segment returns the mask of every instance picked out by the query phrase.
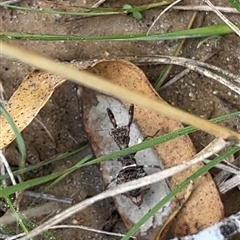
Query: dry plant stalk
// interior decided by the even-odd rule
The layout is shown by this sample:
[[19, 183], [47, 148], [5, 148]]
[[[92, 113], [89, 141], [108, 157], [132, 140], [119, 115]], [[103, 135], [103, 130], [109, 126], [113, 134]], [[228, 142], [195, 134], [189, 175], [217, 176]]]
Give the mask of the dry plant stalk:
[[206, 0], [204, 0], [209, 6], [225, 23], [226, 24], [240, 37], [240, 32], [239, 28], [235, 25], [229, 20], [217, 9], [215, 7], [211, 2], [212, 1]]
[[125, 101], [131, 102], [164, 115], [168, 117], [176, 120], [196, 127], [213, 135], [226, 139], [230, 138], [234, 138], [240, 140], [240, 134], [227, 128], [212, 123], [208, 121], [195, 116], [161, 102], [154, 100], [149, 99], [143, 95], [130, 91], [124, 87], [120, 87], [92, 74], [75, 69], [71, 66], [62, 64], [54, 61], [48, 58], [40, 56], [34, 53], [21, 49], [18, 47], [12, 46], [4, 42], [0, 42], [1, 49], [1, 53], [8, 56], [19, 60], [35, 67], [46, 70], [53, 73], [58, 74], [86, 87], [90, 88]]
[[82, 210], [96, 202], [104, 199], [109, 197], [113, 197], [120, 194], [139, 188], [143, 187], [162, 180], [167, 178], [186, 169], [195, 164], [209, 157], [214, 153], [218, 152], [230, 144], [221, 139], [217, 139], [212, 143], [211, 143], [204, 149], [193, 158], [186, 162], [177, 166], [150, 175], [130, 182], [119, 185], [118, 186], [108, 190], [95, 196], [85, 200], [67, 209], [48, 220], [44, 223], [33, 230], [27, 235], [18, 240], [26, 240], [33, 237], [37, 236], [37, 235], [55, 225], [74, 214]]

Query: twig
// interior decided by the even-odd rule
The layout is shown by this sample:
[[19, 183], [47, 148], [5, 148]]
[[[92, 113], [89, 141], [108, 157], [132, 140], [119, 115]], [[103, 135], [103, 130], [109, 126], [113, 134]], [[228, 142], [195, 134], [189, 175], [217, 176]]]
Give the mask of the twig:
[[[12, 185], [16, 185], [16, 181], [13, 175], [12, 171], [8, 162], [5, 157], [4, 152], [5, 152], [4, 149], [2, 150], [0, 150], [0, 154], [1, 168], [1, 173], [3, 173], [3, 171], [5, 175], [5, 168], [6, 169], [12, 183]], [[16, 211], [15, 214], [16, 219], [21, 220], [18, 215], [17, 210], [18, 212], [20, 202], [22, 198], [22, 196], [21, 192], [16, 191], [15, 194], [15, 199], [14, 203]], [[3, 101], [4, 99], [4, 90], [2, 84], [0, 84], [0, 97]], [[6, 179], [2, 181], [4, 187], [7, 187]], [[19, 224], [22, 226], [22, 223]], [[11, 202], [10, 199], [9, 201]]]
[[72, 204], [73, 200], [74, 199], [68, 198], [59, 198], [54, 195], [51, 194], [39, 193], [31, 191], [24, 191], [23, 195], [24, 194], [26, 196], [34, 197], [35, 198], [39, 198], [52, 201], [60, 202], [68, 204]]
[[[233, 167], [228, 166], [225, 164], [220, 163], [218, 164], [214, 167], [223, 170], [221, 171], [214, 177], [214, 181], [218, 187], [220, 193], [221, 192], [223, 194], [229, 191], [234, 188], [234, 187], [239, 186], [240, 180], [240, 169], [235, 166]], [[212, 160], [205, 160], [202, 162], [207, 163], [208, 163]], [[231, 176], [232, 176], [229, 180], [228, 178]], [[235, 174], [235, 176], [233, 176], [231, 175]]]
[[[121, 237], [125, 236], [124, 234], [109, 232], [96, 229], [85, 226], [79, 225], [58, 225], [48, 228], [50, 229], [54, 229], [71, 228], [84, 230], [101, 234], [105, 234], [110, 236], [114, 236]], [[10, 237], [6, 235], [7, 240], [14, 240], [19, 238], [20, 237], [25, 236], [25, 233], [23, 233]], [[130, 238], [135, 239], [137, 238], [133, 236]], [[1, 234], [0, 236], [1, 238]]]
[[235, 176], [234, 176], [221, 184], [221, 185], [218, 186], [220, 192], [223, 193], [223, 194], [236, 187], [239, 186], [240, 180], [240, 171], [239, 174]]
[[5, 5], [10, 4], [14, 4], [19, 2], [22, 0], [8, 0], [10, 1], [0, 2], [0, 6], [3, 5], [4, 5], [7, 4]]
[[[156, 81], [155, 85], [154, 83], [154, 87], [156, 90], [160, 90], [159, 89], [165, 81], [171, 70], [173, 66], [174, 65], [166, 65], [160, 75]], [[182, 39], [177, 45], [173, 52], [172, 56], [178, 56], [180, 52], [183, 47], [183, 46], [187, 39]], [[190, 29], [192, 27], [195, 20], [197, 16], [198, 11], [195, 11], [192, 15], [188, 24], [187, 29]]]
[[103, 4], [103, 3], [107, 1], [105, 0], [99, 0], [94, 4], [93, 4], [91, 8], [97, 8]]
[[[185, 58], [181, 57], [165, 56], [157, 56], [155, 57], [149, 56], [145, 57], [146, 56], [138, 58], [127, 57], [125, 58], [137, 64], [140, 63], [144, 63], [144, 64], [148, 63], [155, 64], [159, 64], [163, 63], [164, 64], [168, 64], [172, 62], [173, 64], [181, 66], [188, 68], [189, 65], [192, 68], [196, 67], [194, 66], [199, 66], [208, 69], [210, 69], [217, 72], [222, 74], [234, 81], [238, 83], [240, 83], [240, 77], [233, 74], [216, 66], [200, 61]], [[198, 72], [198, 70], [196, 68], [194, 71]], [[204, 75], [205, 74], [201, 72], [201, 74], [203, 74]]]
[[[2, 54], [36, 67], [64, 77], [62, 78], [51, 87], [54, 88], [66, 79], [70, 79], [74, 82], [83, 86], [116, 98], [118, 98], [127, 102], [133, 103], [173, 119], [195, 127], [207, 132], [215, 136], [223, 138], [234, 138], [240, 141], [240, 134], [228, 128], [215, 124], [189, 113], [169, 105], [164, 102], [149, 98], [136, 91], [132, 91], [123, 86], [110, 82], [103, 78], [84, 71], [80, 71], [72, 66], [70, 65], [65, 65], [34, 53], [9, 44], [1, 41], [0, 44]], [[192, 70], [204, 73], [203, 69], [199, 69], [183, 61], [180, 65], [191, 68]], [[160, 61], [158, 57], [158, 63], [162, 62], [166, 62], [166, 64], [176, 64], [172, 57], [166, 57]], [[213, 76], [206, 71], [206, 76]], [[175, 57], [174, 59], [180, 59]]]
[[[215, 182], [218, 186], [222, 184], [225, 181], [233, 174], [240, 174], [240, 169], [237, 165], [238, 158], [237, 158], [232, 162], [228, 162], [230, 161], [229, 157], [228, 159], [221, 162], [226, 164], [221, 164], [224, 166], [223, 171], [221, 171], [216, 175], [214, 176], [214, 180]], [[232, 156], [233, 158], [235, 157], [233, 156]]]
[[[221, 163], [218, 164], [214, 167], [228, 172], [232, 174], [240, 174], [240, 169], [236, 169], [234, 168]], [[212, 161], [210, 160], [206, 159], [202, 161], [207, 164], [208, 163]]]
[[16, 181], [14, 177], [11, 169], [8, 162], [5, 157], [1, 149], [0, 151], [0, 161], [2, 161], [7, 171], [7, 174], [8, 172], [10, 178], [13, 185], [16, 185]]
[[[58, 204], [53, 202], [52, 202], [39, 206], [35, 206], [26, 210], [18, 212], [21, 214], [21, 215], [27, 218], [38, 217], [42, 217], [40, 216], [46, 215], [53, 212], [57, 212], [60, 208]], [[14, 213], [9, 213], [1, 217], [1, 225], [7, 225], [13, 223], [17, 221], [15, 216]]]
[[56, 147], [56, 143], [54, 138], [51, 134], [47, 128], [42, 122], [43, 121], [39, 120], [36, 116], [34, 119], [42, 126], [47, 134], [54, 144]]
[[[1, 175], [5, 175], [6, 173], [6, 172], [5, 169], [6, 171], [3, 161], [0, 160], [0, 173]], [[1, 181], [1, 185], [4, 187], [8, 186], [7, 185], [7, 183], [6, 179], [4, 179]]]
[[[121, 237], [125, 236], [124, 234], [109, 232], [96, 229], [85, 226], [79, 225], [56, 225], [58, 226], [53, 226], [48, 229], [52, 229], [67, 228], [76, 228], [88, 231], [97, 233], [104, 234], [112, 236], [116, 236]], [[132, 239], [136, 239], [136, 237], [131, 237]]]
[[4, 100], [4, 90], [1, 80], [0, 83], [0, 100]]
[[182, 171], [195, 164], [210, 156], [224, 148], [230, 144], [222, 139], [217, 138], [204, 149], [193, 158], [192, 159], [177, 166], [152, 174], [148, 176], [119, 185], [118, 186], [108, 190], [95, 196], [85, 200], [63, 211], [36, 228], [24, 237], [19, 240], [26, 240], [36, 236], [50, 227], [60, 222], [74, 214], [82, 210], [96, 202], [104, 199], [109, 197], [113, 197], [120, 194], [139, 188], [143, 187], [162, 180]]
[[153, 27], [163, 14], [173, 7], [173, 6], [182, 1], [183, 0], [176, 0], [176, 1], [172, 3], [168, 6], [165, 8], [164, 9], [157, 17], [153, 22], [149, 28], [146, 35], [148, 35]]
[[8, 239], [5, 240], [13, 240], [18, 239], [23, 236], [25, 236], [25, 233], [21, 233], [16, 235], [6, 238]]
[[3, 99], [0, 99], [0, 104], [1, 104], [5, 107], [7, 105], [7, 101]]
[[[180, 5], [178, 6], [173, 6], [172, 9], [180, 10], [193, 11], [206, 11], [213, 12], [213, 9], [208, 6], [201, 5], [201, 6], [192, 5], [188, 5], [184, 6], [185, 5]], [[234, 13], [239, 14], [239, 13], [235, 8], [227, 7], [223, 7], [215, 6], [215, 10], [216, 9], [221, 12], [228, 13]]]
[[239, 28], [226, 18], [220, 11], [216, 9], [212, 3], [208, 0], [204, 0], [213, 10], [227, 25], [240, 37], [240, 32]]
[[[187, 74], [190, 72], [190, 69], [186, 69], [184, 70], [175, 76], [160, 88], [160, 90], [163, 90], [170, 86], [170, 85], [174, 83], [185, 76]], [[208, 54], [203, 56], [200, 60], [202, 62], [204, 62], [210, 59], [210, 58], [216, 54], [217, 53], [210, 53]]]
[[222, 69], [212, 65], [198, 61], [190, 59], [188, 59], [180, 57], [167, 56], [163, 56], [155, 57], [149, 56], [147, 57], [142, 57], [138, 59], [136, 57], [135, 59], [131, 57], [126, 57], [126, 59], [133, 62], [137, 64], [144, 63], [144, 64], [148, 63], [153, 65], [154, 64], [158, 64], [162, 63], [167, 64], [173, 64], [185, 67], [191, 70], [199, 73], [207, 77], [211, 78], [224, 85], [233, 91], [240, 95], [240, 88], [234, 84], [228, 81], [224, 78], [204, 68], [206, 68], [211, 69], [220, 73], [221, 73], [235, 81], [239, 83], [240, 82], [240, 78]]
[[[93, 9], [96, 8], [97, 8], [103, 4], [106, 0], [100, 0], [98, 1], [90, 7], [91, 9], [88, 9], [84, 12], [89, 12]], [[86, 18], [85, 16], [82, 16], [78, 17], [71, 17], [67, 19], [66, 20], [66, 21], [79, 20]]]
[[5, 239], [9, 240], [9, 237], [11, 237], [11, 235], [0, 233], [0, 239]]
[[[4, 91], [4, 90], [1, 80], [0, 82], [0, 105], [1, 103], [4, 107], [5, 106]], [[0, 160], [0, 174], [3, 175], [6, 173], [5, 168], [4, 162]], [[3, 187], [6, 187], [7, 185], [6, 179], [3, 179], [1, 183]], [[2, 155], [4, 150], [4, 149], [0, 151], [2, 152]]]

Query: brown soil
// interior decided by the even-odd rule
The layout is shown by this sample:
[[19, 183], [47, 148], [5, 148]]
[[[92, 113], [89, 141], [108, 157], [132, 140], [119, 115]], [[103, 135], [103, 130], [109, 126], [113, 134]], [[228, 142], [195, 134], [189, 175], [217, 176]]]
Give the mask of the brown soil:
[[[69, 82], [59, 87], [50, 100], [40, 112], [38, 118], [43, 123], [54, 138], [55, 144], [35, 119], [23, 133], [28, 152], [28, 165], [43, 161], [56, 154], [63, 153], [77, 148], [87, 141], [83, 130], [79, 108], [80, 104], [77, 98], [75, 85]], [[37, 33], [92, 35], [100, 35], [134, 33], [146, 33], [153, 20], [160, 13], [159, 9], [149, 10], [143, 13], [143, 20], [137, 21], [130, 16], [115, 16], [75, 19], [67, 17], [62, 17], [0, 8], [0, 30], [4, 32], [10, 31]], [[150, 41], [146, 42], [134, 41], [125, 42], [67, 41], [52, 42], [38, 41], [15, 41], [14, 44], [61, 61], [98, 59], [120, 57], [130, 55], [142, 56], [147, 55], [171, 55], [177, 43], [176, 41]], [[195, 73], [191, 73], [159, 93], [168, 103], [200, 116], [210, 118], [224, 113], [233, 111], [240, 108], [239, 96], [225, 87]], [[209, 53], [217, 53], [207, 62], [239, 75], [239, 62], [240, 42], [238, 37], [233, 33], [218, 39], [209, 40], [198, 48], [197, 46], [201, 39], [187, 40], [184, 45], [181, 56], [191, 58], [199, 59]], [[72, 197], [76, 203], [105, 189], [97, 166], [91, 166], [77, 171], [61, 182], [49, 192], [59, 197]], [[0, 79], [5, 90], [6, 99], [9, 99], [26, 75], [32, 68], [23, 64], [2, 57], [0, 65]], [[109, 199], [95, 204], [65, 221], [70, 224], [74, 218], [83, 220], [83, 224], [98, 229], [102, 227], [114, 209], [113, 203]], [[163, 15], [151, 32], [165, 32], [186, 29], [193, 13], [184, 11], [170, 11]], [[94, 0], [52, 1], [36, 1], [21, 1], [20, 5], [47, 8], [56, 8], [71, 11], [69, 4], [92, 6]], [[84, 231], [70, 229], [54, 231], [55, 235], [62, 239], [118, 239]], [[39, 176], [71, 166], [88, 153], [90, 149], [81, 154], [64, 160], [57, 164], [42, 168], [42, 172], [35, 172], [33, 176]], [[223, 196], [224, 204], [232, 208], [226, 208], [227, 215], [239, 211], [240, 201], [240, 193], [236, 189]], [[215, 14], [198, 12], [196, 25], [206, 26], [222, 22]], [[213, 138], [203, 132], [190, 135], [198, 151]], [[147, 66], [142, 68], [153, 83], [164, 66]], [[17, 150], [14, 143], [7, 148], [7, 155], [11, 165], [16, 165]], [[107, 7], [120, 7], [127, 2], [109, 0], [102, 6]], [[231, 128], [239, 131], [238, 118], [226, 123]], [[137, 5], [149, 3], [149, 1], [132, 1], [126, 3]], [[239, 22], [239, 15], [226, 15], [234, 22]], [[174, 67], [171, 72], [171, 77], [183, 70], [178, 67]], [[25, 198], [22, 203], [22, 209], [29, 203], [30, 199]], [[219, 5], [224, 6], [225, 1], [214, 1]], [[123, 226], [119, 224], [120, 229], [114, 229], [118, 231], [123, 230]], [[62, 203], [61, 208], [67, 208]], [[65, 5], [57, 5], [61, 3]]]

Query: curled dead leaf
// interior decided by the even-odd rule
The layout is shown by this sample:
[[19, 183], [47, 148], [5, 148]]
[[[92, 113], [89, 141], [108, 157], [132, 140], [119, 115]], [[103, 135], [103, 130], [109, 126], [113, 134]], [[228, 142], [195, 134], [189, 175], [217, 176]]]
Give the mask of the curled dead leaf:
[[[6, 109], [10, 115], [17, 125], [20, 132], [27, 127], [36, 116], [41, 109], [45, 105], [52, 95], [55, 89], [60, 85], [68, 79], [57, 76], [42, 70], [35, 70], [28, 74], [18, 88], [11, 97], [6, 105]], [[2, 149], [11, 143], [15, 138], [15, 136], [10, 126], [4, 117], [0, 116], [1, 135], [0, 144], [0, 149]], [[83, 70], [92, 64], [93, 60], [89, 62], [74, 62], [71, 64], [79, 69]]]
[[[60, 77], [40, 70], [35, 70], [28, 75], [26, 77], [18, 88], [14, 93], [6, 105], [6, 109], [10, 115], [17, 125], [20, 132], [34, 119], [40, 110], [46, 103], [49, 99], [57, 86], [64, 82], [66, 79]], [[3, 116], [0, 116], [1, 134], [0, 149], [2, 149], [12, 142], [15, 138], [15, 136], [11, 128], [11, 127]]]
[[[109, 133], [112, 126], [107, 115], [106, 108], [110, 108], [114, 113], [116, 119], [120, 126], [127, 124], [128, 118], [127, 106], [131, 103], [122, 103], [115, 99], [88, 89], [83, 89], [81, 97], [83, 103], [84, 123], [87, 134], [94, 152], [96, 156], [100, 156], [119, 150]], [[193, 190], [190, 197], [182, 207], [171, 227], [171, 233], [175, 236], [181, 236], [194, 233], [220, 220], [223, 216], [223, 206], [215, 185], [210, 175], [206, 174], [193, 185]], [[130, 90], [138, 92], [148, 96], [150, 98], [163, 101], [158, 95], [152, 87], [144, 74], [138, 67], [131, 63], [123, 60], [114, 60], [110, 61], [101, 61], [86, 69], [90, 72], [105, 78], [118, 85], [126, 87]], [[149, 165], [156, 164], [156, 158], [159, 165], [163, 165], [166, 169], [188, 160], [195, 155], [195, 150], [188, 136], [183, 136], [157, 146], [148, 152], [142, 151], [140, 155], [135, 154], [138, 164], [144, 164]], [[135, 123], [131, 129], [130, 138], [130, 145], [136, 144], [138, 140], [148, 136], [153, 136], [156, 132], [160, 135], [174, 131], [182, 127], [181, 123], [168, 118], [145, 109], [135, 106], [135, 112], [134, 119]], [[138, 209], [128, 198], [121, 196], [115, 198], [115, 203], [122, 218], [128, 228], [130, 228], [156, 203], [170, 191], [165, 181], [151, 186], [151, 191], [144, 196], [143, 205]], [[184, 191], [163, 210], [159, 213], [159, 220], [153, 219], [141, 228], [138, 234], [139, 239], [152, 239], [172, 212], [176, 210], [179, 206], [179, 202], [184, 198], [186, 193]], [[103, 178], [106, 183], [109, 183], [111, 178], [116, 176], [122, 167], [116, 161], [109, 161], [101, 165]], [[197, 164], [170, 179], [170, 184], [172, 188], [177, 185], [203, 165]]]
[[[217, 221], [223, 217], [223, 207], [214, 183], [208, 173], [194, 184], [192, 196], [181, 209], [174, 224], [173, 229], [174, 235], [182, 235], [191, 234]], [[21, 132], [34, 118], [51, 96], [55, 88], [66, 80], [66, 79], [42, 71], [36, 70], [26, 77], [23, 82], [11, 98], [6, 108], [18, 126]], [[85, 127], [95, 154], [98, 156], [117, 150], [116, 146], [109, 135], [110, 122], [106, 120], [106, 107], [112, 107], [119, 122], [125, 122], [127, 116], [126, 103], [123, 104], [117, 100], [90, 90], [84, 89], [82, 96], [84, 107], [84, 121]], [[124, 86], [133, 91], [136, 91], [148, 96], [150, 98], [162, 101], [149, 83], [146, 77], [140, 69], [129, 62], [122, 60], [116, 60], [112, 61], [103, 61], [97, 63], [87, 70], [91, 72], [106, 78], [113, 83]], [[159, 160], [158, 164], [167, 167], [171, 167], [189, 159], [195, 154], [195, 150], [188, 136], [183, 136], [156, 147], [156, 152], [152, 149], [142, 154], [142, 163], [149, 163], [149, 153], [152, 161]], [[135, 113], [135, 122], [134, 129], [135, 138], [133, 142], [137, 143], [139, 136], [142, 140], [143, 137], [154, 135], [158, 130], [158, 134], [162, 134], [167, 133], [182, 127], [181, 123], [172, 120], [143, 108], [136, 106]], [[145, 225], [139, 236], [142, 234], [141, 239], [151, 239], [178, 204], [176, 198], [170, 205], [163, 209], [159, 216], [163, 221], [156, 221], [156, 215], [149, 223]], [[166, 182], [162, 182], [151, 187], [151, 191], [144, 196], [145, 207], [150, 203], [150, 207], [163, 196], [169, 192]], [[125, 204], [121, 205], [121, 201], [115, 200], [119, 211], [127, 227], [130, 228], [141, 217], [143, 213], [130, 206], [137, 214], [130, 218]], [[10, 127], [4, 118], [0, 115], [1, 134], [0, 149], [6, 147], [15, 137]], [[173, 177], [170, 182], [172, 187], [175, 186], [186, 178], [194, 171], [202, 165], [199, 164], [192, 167], [186, 171]], [[103, 176], [106, 182], [115, 173], [119, 172], [119, 166], [106, 165], [103, 165]], [[104, 139], [108, 139], [108, 145], [102, 145]], [[124, 196], [120, 196], [121, 200], [129, 202]], [[99, 121], [104, 124], [100, 126]], [[184, 198], [184, 192], [181, 197]], [[177, 199], [181, 199], [180, 195]], [[147, 208], [144, 211], [146, 214]]]

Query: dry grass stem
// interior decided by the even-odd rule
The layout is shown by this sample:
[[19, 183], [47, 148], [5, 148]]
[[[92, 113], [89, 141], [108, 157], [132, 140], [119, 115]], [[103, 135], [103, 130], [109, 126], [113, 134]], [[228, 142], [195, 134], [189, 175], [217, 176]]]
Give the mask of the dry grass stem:
[[[153, 64], [158, 64], [162, 63], [167, 64], [172, 64], [182, 66], [188, 68], [188, 69], [199, 73], [220, 83], [227, 87], [231, 90], [235, 92], [240, 95], [240, 88], [234, 84], [219, 75], [216, 74], [206, 69], [207, 68], [221, 73], [229, 77], [233, 80], [239, 83], [240, 82], [239, 77], [236, 76], [230, 73], [215, 66], [209, 64], [194, 60], [184, 58], [180, 57], [165, 56], [161, 56], [158, 58], [154, 57], [142, 58], [138, 60], [131, 60], [134, 62], [138, 64], [144, 62], [146, 65], [146, 62]], [[130, 60], [133, 58], [127, 58]]]
[[[221, 163], [218, 164], [214, 167], [228, 172], [234, 174], [240, 174], [240, 169], [237, 169], [226, 165]], [[208, 163], [212, 161], [210, 160], [206, 159], [202, 161], [207, 164]]]
[[[185, 58], [181, 57], [165, 56], [158, 56], [156, 57], [148, 56], [146, 57], [135, 58], [131, 57], [126, 57], [128, 60], [140, 65], [141, 64], [152, 64], [150, 65], [157, 64], [172, 64], [179, 65], [199, 73], [205, 76], [213, 79], [220, 82], [222, 84], [227, 86], [229, 83], [224, 80], [223, 82], [219, 81], [218, 77], [223, 78], [220, 76], [216, 77], [216, 76], [207, 70], [208, 69], [215, 71], [221, 74], [238, 83], [240, 83], [240, 77], [233, 74], [227, 71], [213, 65], [200, 61]], [[236, 88], [237, 93], [239, 90], [239, 88]], [[232, 88], [234, 88], [234, 84]]]
[[4, 90], [1, 80], [0, 82], [0, 99], [3, 100], [4, 100]]
[[163, 14], [165, 13], [174, 6], [178, 3], [182, 1], [183, 0], [176, 0], [176, 1], [172, 3], [168, 6], [165, 8], [164, 9], [157, 17], [153, 22], [149, 28], [146, 35], [148, 35], [153, 27]]
[[1, 80], [0, 82], [0, 104], [4, 106], [8, 103], [7, 102], [4, 97], [4, 92], [5, 94], [3, 86]]
[[36, 117], [35, 117], [34, 121], [35, 119], [43, 128], [47, 134], [54, 144], [56, 147], [56, 143], [54, 138], [51, 134], [47, 128], [42, 122], [41, 120]]
[[223, 149], [229, 146], [229, 142], [227, 142], [220, 138], [216, 138], [216, 139], [200, 152], [193, 158], [186, 162], [177, 166], [158, 172], [142, 178], [125, 183], [117, 186], [95, 196], [85, 200], [63, 211], [36, 228], [29, 233], [29, 234], [19, 240], [26, 240], [30, 238], [34, 237], [53, 226], [74, 214], [82, 210], [96, 202], [102, 200], [106, 198], [113, 197], [122, 193], [130, 191], [134, 189], [140, 188], [151, 184], [165, 179], [175, 174], [180, 172], [197, 163], [202, 161], [207, 158], [213, 155]]
[[[3, 160], [2, 162], [0, 158], [0, 173], [1, 175], [5, 175], [6, 173], [5, 164], [4, 166]], [[8, 186], [7, 185], [7, 183], [6, 179], [4, 179], [1, 181], [1, 185], [4, 187]], [[0, 151], [4, 151], [5, 150], [0, 150]]]
[[[103, 4], [103, 3], [107, 1], [105, 0], [100, 0], [96, 2], [96, 3], [91, 6], [91, 8], [97, 8]], [[82, 16], [79, 16], [81, 17], [74, 16], [76, 17], [71, 17], [66, 19], [67, 23], [68, 21], [77, 20], [83, 19], [86, 17]], [[85, 10], [87, 11], [83, 11], [85, 12], [89, 12], [92, 10], [90, 9]]]
[[[50, 213], [57, 212], [60, 208], [58, 204], [56, 203], [50, 202], [52, 203], [47, 203], [43, 205], [39, 206], [35, 206], [26, 210], [20, 212], [21, 215], [27, 218], [38, 217], [39, 217], [50, 214]], [[1, 224], [6, 226], [7, 225], [16, 222], [16, 218], [13, 212], [12, 214], [8, 214], [1, 217]]]
[[[95, 90], [119, 99], [130, 102], [154, 111], [181, 122], [194, 126], [215, 136], [227, 139], [232, 137], [240, 140], [240, 134], [234, 131], [229, 129], [200, 118], [176, 108], [166, 104], [163, 102], [150, 99], [147, 97], [140, 94], [114, 84], [104, 79], [83, 71], [80, 71], [69, 65], [59, 63], [45, 57], [40, 56], [36, 54], [8, 44], [4, 42], [0, 42], [1, 53], [10, 57], [17, 59], [30, 65], [66, 77], [67, 79], [71, 79], [76, 83], [81, 84], [84, 86]], [[190, 64], [184, 62], [180, 64], [193, 70], [198, 71], [198, 69]], [[167, 64], [176, 64], [176, 60], [170, 60], [174, 57], [165, 57], [165, 62], [168, 58]], [[205, 68], [201, 70], [204, 72]], [[211, 76], [208, 72], [206, 74]]]
[[5, 239], [9, 240], [14, 240], [18, 239], [23, 236], [25, 236], [25, 233], [21, 233], [7, 238]]
[[5, 239], [9, 240], [10, 239], [10, 235], [0, 233], [0, 239]]
[[[191, 69], [186, 69], [184, 70], [175, 76], [160, 88], [160, 90], [164, 90], [165, 89], [174, 83], [182, 78], [191, 71], [189, 70]], [[208, 60], [213, 56], [216, 54], [214, 53], [210, 53], [204, 56], [199, 60], [202, 62], [204, 62]]]
[[221, 184], [221, 185], [218, 186], [219, 190], [222, 194], [224, 194], [234, 188], [240, 185], [239, 182], [240, 184], [240, 172], [239, 170], [239, 174], [234, 176]]
[[106, 0], [98, 0], [94, 5], [93, 3], [92, 8], [97, 8], [102, 5], [102, 4], [106, 2]]
[[[202, 6], [194, 5], [189, 5], [183, 6], [185, 5], [180, 6], [181, 5], [177, 6], [173, 6], [172, 9], [180, 10], [193, 11], [204, 11], [213, 12], [214, 10], [208, 6], [200, 5]], [[228, 13], [234, 13], [239, 14], [239, 13], [235, 8], [227, 7], [223, 7], [215, 6], [215, 10], [216, 9], [221, 12]]]
[[[234, 166], [228, 166], [225, 164], [220, 163], [215, 166], [215, 168], [221, 169], [223, 171], [221, 171], [215, 176], [214, 177], [214, 181], [218, 187], [220, 192], [223, 194], [235, 187], [238, 186], [240, 186], [239, 183], [240, 169], [233, 165]], [[202, 162], [207, 163], [208, 163], [212, 160], [205, 160]]]
[[[96, 229], [80, 225], [56, 225], [58, 226], [53, 226], [48, 229], [53, 229], [70, 228], [79, 229], [88, 231], [97, 233], [104, 234], [111, 236], [116, 236], [121, 237], [125, 236], [124, 234], [109, 232]], [[131, 237], [132, 239], [136, 239], [136, 237]]]
[[0, 160], [4, 165], [10, 178], [13, 185], [16, 185], [16, 181], [14, 177], [11, 169], [9, 164], [4, 155], [2, 150], [0, 150]]
[[22, 0], [8, 0], [10, 1], [5, 1], [0, 3], [0, 6], [3, 5], [7, 4], [5, 5], [14, 4], [15, 4], [21, 1]]
[[240, 32], [239, 28], [226, 18], [220, 11], [215, 8], [215, 6], [211, 3], [212, 2], [208, 0], [204, 0], [209, 6], [209, 7], [213, 9], [213, 11], [228, 25], [240, 38]]
[[[88, 227], [80, 225], [57, 225], [49, 228], [50, 229], [61, 229], [65, 228], [70, 229], [70, 228], [77, 229], [85, 230], [91, 232], [113, 236], [121, 237], [125, 236], [124, 234], [109, 232], [104, 231]], [[10, 237], [6, 235], [7, 236], [3, 235], [8, 239], [6, 240], [12, 240], [19, 239], [19, 237], [25, 236], [25, 233], [23, 233]], [[132, 236], [131, 239], [136, 239], [136, 237]], [[1, 234], [0, 236], [1, 238]]]
[[44, 199], [44, 200], [53, 201], [61, 203], [70, 204], [70, 206], [73, 202], [73, 199], [65, 197], [63, 197], [61, 198], [56, 196], [52, 194], [47, 194], [39, 192], [31, 191], [25, 191], [24, 190], [23, 195], [35, 198]]

